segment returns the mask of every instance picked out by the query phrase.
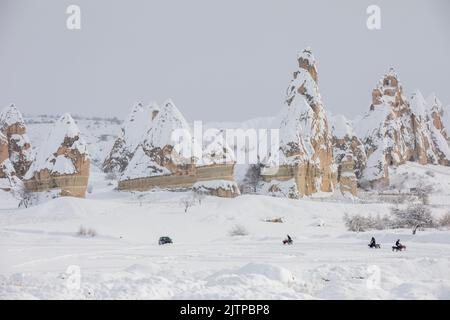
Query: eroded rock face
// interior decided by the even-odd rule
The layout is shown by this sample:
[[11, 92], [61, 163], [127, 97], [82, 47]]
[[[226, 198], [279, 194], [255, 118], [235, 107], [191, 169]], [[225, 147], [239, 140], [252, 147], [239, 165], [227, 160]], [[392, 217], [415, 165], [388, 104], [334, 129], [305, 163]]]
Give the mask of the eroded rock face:
[[[221, 140], [220, 135], [213, 135], [211, 140], [206, 141], [203, 150], [197, 142], [192, 143], [192, 135], [190, 126], [171, 100], [167, 100], [156, 114], [152, 112], [151, 124], [143, 135], [138, 145], [120, 179], [119, 190], [138, 190], [142, 191], [154, 188], [171, 189], [184, 188], [203, 189], [202, 193], [223, 197], [233, 197], [239, 194], [239, 190], [234, 181], [233, 173], [234, 169], [234, 159], [230, 155], [231, 149]], [[181, 132], [188, 134], [180, 141], [173, 141], [172, 133]]]
[[17, 187], [20, 182], [16, 174], [13, 166], [9, 158], [9, 150], [8, 141], [7, 137], [0, 132], [0, 190], [9, 191]]
[[335, 162], [338, 167], [338, 182], [341, 186], [340, 190], [343, 192], [349, 192], [356, 197], [358, 179], [362, 176], [362, 173], [366, 165], [367, 158], [364, 146], [361, 141], [356, 135], [353, 130], [352, 124], [343, 115], [329, 116], [332, 129], [333, 141], [333, 151]]
[[65, 114], [55, 123], [46, 140], [43, 144], [37, 151], [36, 156], [24, 178], [25, 187], [30, 191], [35, 192], [47, 191], [51, 189], [61, 189], [61, 196], [67, 196], [84, 197], [86, 192], [89, 176], [89, 170], [90, 162], [86, 144], [81, 136], [78, 128], [73, 119], [69, 114]]
[[348, 153], [340, 160], [338, 168], [338, 179], [340, 187], [341, 192], [345, 194], [345, 193], [349, 193], [355, 196], [357, 195], [357, 177], [355, 173], [355, 166], [354, 168], [355, 160], [352, 152]]
[[4, 160], [9, 159], [9, 149], [7, 137], [2, 133], [0, 131], [0, 162], [1, 164]]
[[7, 139], [8, 143], [8, 155], [11, 162], [18, 177], [22, 178], [30, 166], [32, 158], [30, 141], [26, 133], [26, 125], [20, 112], [13, 104], [11, 106], [4, 108], [0, 114], [0, 130]]
[[336, 184], [337, 174], [333, 154], [332, 138], [327, 117], [319, 91], [317, 70], [314, 57], [309, 47], [299, 54], [298, 59], [299, 68], [294, 74], [294, 78], [289, 85], [284, 109], [280, 115], [280, 168], [271, 174], [272, 168], [263, 170], [263, 178], [267, 183], [273, 180], [280, 181], [286, 181], [294, 178], [300, 196], [310, 195], [316, 192], [332, 192]]
[[388, 167], [401, 165], [408, 161], [413, 161], [423, 164], [447, 164], [450, 157], [450, 150], [446, 139], [443, 133], [444, 129], [438, 116], [439, 112], [436, 108], [432, 111], [419, 92], [415, 93], [409, 102], [404, 95], [402, 87], [395, 72], [391, 69], [378, 84], [372, 94], [373, 101], [368, 112], [357, 125], [357, 132], [364, 145], [367, 156], [367, 162], [361, 178], [361, 183], [382, 187], [389, 185], [389, 178]]

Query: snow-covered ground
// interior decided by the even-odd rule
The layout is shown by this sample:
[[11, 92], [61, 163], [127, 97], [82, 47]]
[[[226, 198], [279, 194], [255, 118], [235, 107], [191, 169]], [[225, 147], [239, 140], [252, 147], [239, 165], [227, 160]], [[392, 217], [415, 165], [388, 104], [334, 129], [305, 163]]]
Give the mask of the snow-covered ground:
[[[143, 193], [118, 192], [114, 189], [118, 182], [109, 180], [98, 168], [120, 130], [120, 122], [82, 119], [77, 121], [93, 158], [90, 180], [91, 192], [86, 199], [64, 198], [43, 201], [27, 209], [17, 209], [18, 201], [7, 192], [0, 192], [0, 299], [73, 299], [302, 299], [450, 299], [450, 230], [431, 229], [412, 235], [410, 230], [387, 230], [356, 233], [347, 231], [343, 222], [343, 214], [383, 215], [389, 213], [392, 204], [334, 197], [322, 194], [308, 199], [294, 200], [256, 195], [245, 195], [232, 199], [207, 197], [184, 212], [183, 199], [191, 197], [191, 193], [159, 191]], [[439, 166], [425, 166], [409, 163], [390, 171], [391, 185], [397, 190], [407, 191], [419, 185], [433, 184], [435, 188], [431, 197], [431, 207], [436, 218], [449, 211], [450, 203], [450, 168]], [[49, 128], [47, 121], [55, 121], [44, 117], [28, 124], [30, 137], [35, 148]], [[398, 237], [407, 247], [407, 251], [393, 253], [390, 248]], [[97, 231], [96, 237], [82, 237], [77, 235], [80, 226]], [[366, 244], [373, 235], [382, 246], [381, 250], [369, 250]], [[158, 246], [159, 236], [171, 236], [174, 244]], [[244, 228], [248, 235], [231, 236], [229, 232], [237, 226]], [[288, 233], [294, 240], [294, 246], [284, 246], [281, 242]], [[282, 218], [283, 223], [264, 222], [274, 218]], [[77, 269], [82, 277], [77, 287]]]
[[[113, 190], [116, 183], [108, 181], [98, 169], [94, 168], [91, 177], [92, 191], [86, 199], [60, 198], [44, 202], [27, 209], [17, 209], [15, 201], [2, 192], [0, 215], [0, 299], [24, 298], [89, 299], [293, 299], [450, 299], [450, 232], [443, 230], [426, 230], [412, 236], [410, 230], [390, 230], [356, 233], [346, 231], [342, 219], [343, 214], [384, 214], [389, 212], [390, 205], [381, 203], [363, 204], [308, 199], [293, 200], [253, 195], [246, 195], [231, 199], [208, 197], [185, 212], [180, 200], [190, 195], [186, 192], [170, 192], [126, 193]], [[450, 177], [450, 171], [441, 172], [441, 167], [414, 168], [416, 173], [432, 170], [441, 180]], [[80, 225], [97, 231], [96, 237], [81, 237], [76, 235]], [[407, 247], [407, 251], [395, 253], [389, 249], [398, 237]], [[249, 231], [247, 236], [231, 236], [228, 232], [237, 224]], [[369, 250], [366, 245], [373, 234], [381, 245], [381, 250]], [[168, 235], [175, 241], [172, 245], [158, 246], [158, 237]], [[74, 268], [69, 266], [79, 266], [81, 274], [80, 287], [74, 286]], [[289, 233], [294, 239], [294, 246], [283, 246], [280, 241]], [[433, 206], [433, 214], [440, 215], [448, 209], [440, 204]], [[264, 220], [281, 216], [283, 223], [264, 222]]]

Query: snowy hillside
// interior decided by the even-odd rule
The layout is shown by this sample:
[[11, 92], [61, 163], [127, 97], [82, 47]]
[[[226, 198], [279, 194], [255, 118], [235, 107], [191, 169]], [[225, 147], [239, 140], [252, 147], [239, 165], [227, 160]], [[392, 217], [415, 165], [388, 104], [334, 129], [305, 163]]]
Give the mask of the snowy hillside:
[[[119, 192], [115, 190], [116, 182], [99, 169], [121, 130], [121, 123], [114, 119], [77, 119], [76, 121], [96, 165], [91, 166], [90, 191], [85, 199], [68, 198], [46, 199], [28, 208], [17, 209], [18, 201], [10, 193], [0, 192], [0, 299], [62, 299], [292, 299], [450, 299], [450, 231], [442, 228], [426, 229], [413, 236], [408, 229], [373, 230], [359, 233], [347, 231], [343, 219], [344, 215], [383, 216], [388, 214], [395, 203], [384, 201], [373, 192], [363, 193], [359, 199], [345, 198], [336, 193], [321, 193], [299, 200], [245, 194], [233, 199], [207, 197], [190, 205], [186, 214], [184, 203], [193, 196], [190, 192]], [[433, 185], [430, 208], [436, 220], [448, 212], [450, 204], [450, 167], [409, 162], [401, 166], [389, 169], [391, 192], [406, 192], [424, 185]], [[25, 117], [33, 149], [46, 142], [41, 139], [57, 119], [53, 117]], [[336, 135], [350, 133], [346, 118], [333, 118], [330, 124]], [[80, 268], [82, 279], [79, 289], [68, 285], [71, 265]], [[405, 252], [392, 252], [390, 248], [399, 237], [408, 248]], [[171, 236], [174, 245], [160, 247], [157, 243], [159, 236]], [[381, 250], [369, 250], [366, 245], [373, 235], [382, 246]], [[95, 231], [95, 237], [77, 235], [81, 226]], [[294, 239], [294, 246], [284, 246], [280, 243], [287, 233]], [[273, 120], [252, 120], [264, 127]], [[244, 235], [231, 235], [236, 228], [244, 231]], [[372, 287], [374, 276], [379, 276], [377, 287]], [[280, 217], [283, 223], [265, 222]]]
[[[97, 171], [93, 175], [94, 190], [86, 199], [64, 198], [55, 199], [28, 209], [17, 210], [2, 199], [0, 213], [0, 298], [83, 299], [333, 299], [450, 299], [450, 231], [431, 229], [412, 236], [410, 230], [388, 230], [357, 233], [346, 231], [342, 219], [344, 214], [382, 215], [388, 213], [390, 205], [382, 203], [356, 204], [348, 201], [291, 200], [262, 196], [246, 195], [233, 199], [208, 197], [185, 213], [181, 200], [190, 196], [186, 193], [157, 192], [143, 193], [120, 193], [112, 190], [103, 174]], [[67, 285], [70, 274], [68, 266], [80, 266], [82, 279], [80, 289], [74, 289]], [[450, 172], [438, 167], [429, 167], [437, 179], [450, 184]], [[81, 225], [96, 230], [96, 237], [79, 237], [77, 233]], [[398, 237], [409, 249], [396, 254], [389, 249]], [[368, 241], [373, 234], [383, 247], [379, 251], [366, 248]], [[241, 236], [232, 236], [228, 233], [237, 225], [242, 226], [249, 234]], [[157, 241], [160, 236], [171, 236], [174, 245], [158, 246]], [[294, 246], [283, 246], [280, 241], [289, 233], [294, 240]], [[447, 210], [436, 202], [433, 214], [441, 216]], [[368, 285], [375, 275], [379, 272], [380, 280], [376, 289]], [[264, 222], [277, 217], [282, 218], [283, 223]]]

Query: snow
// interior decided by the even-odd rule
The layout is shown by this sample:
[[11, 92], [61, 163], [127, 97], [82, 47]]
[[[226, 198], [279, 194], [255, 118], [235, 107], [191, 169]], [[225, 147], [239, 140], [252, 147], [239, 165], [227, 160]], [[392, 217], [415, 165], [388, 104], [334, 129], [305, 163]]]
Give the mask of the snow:
[[169, 100], [165, 101], [158, 114], [154, 120], [152, 125], [147, 134], [145, 142], [146, 146], [150, 149], [155, 148], [163, 148], [168, 145], [174, 145], [176, 141], [173, 141], [172, 134], [174, 130], [184, 130], [192, 136], [190, 127], [188, 123], [184, 117], [175, 105], [171, 99], [167, 99]]
[[[68, 198], [52, 198], [52, 193], [27, 209], [18, 209], [18, 200], [9, 193], [0, 191], [0, 299], [304, 299], [450, 299], [450, 230], [428, 229], [412, 236], [410, 230], [386, 230], [355, 233], [347, 231], [342, 220], [344, 214], [387, 215], [392, 205], [378, 200], [368, 203], [358, 199], [347, 199], [321, 194], [299, 200], [259, 195], [244, 195], [231, 199], [207, 197], [184, 212], [180, 200], [193, 195], [189, 192], [152, 191], [127, 193], [115, 190], [116, 181], [109, 180], [97, 167], [91, 166], [90, 180], [93, 190], [86, 199]], [[389, 168], [391, 188], [405, 191], [421, 185], [434, 184], [434, 189], [430, 198], [433, 215], [438, 217], [447, 212], [450, 205], [450, 167], [423, 165], [409, 162], [396, 168]], [[99, 135], [107, 131], [111, 138], [103, 146], [113, 141], [112, 131], [119, 131], [119, 126], [87, 120], [78, 120], [90, 141], [89, 150], [93, 150]], [[33, 145], [45, 145], [42, 132], [50, 124], [36, 123], [27, 125]], [[79, 289], [70, 287], [70, 266], [80, 266], [81, 281]], [[98, 236], [90, 238], [76, 236], [79, 226], [96, 229]], [[243, 225], [249, 232], [248, 236], [232, 237], [227, 232], [236, 225]], [[399, 238], [408, 246], [408, 251], [393, 253], [389, 247]], [[373, 269], [380, 272], [379, 289], [370, 289], [367, 282], [374, 277]], [[272, 182], [261, 188], [277, 183], [284, 192], [295, 184], [294, 180]], [[157, 246], [158, 237], [169, 235], [175, 242], [169, 246]], [[367, 243], [373, 235], [382, 246], [380, 250], [367, 250]], [[287, 233], [294, 239], [294, 246], [283, 246], [281, 242]], [[268, 217], [281, 217], [284, 223], [264, 222]], [[200, 183], [209, 187], [221, 186], [222, 181]], [[138, 149], [137, 155], [146, 156], [142, 149]], [[147, 170], [146, 166], [135, 171]]]
[[410, 106], [412, 111], [416, 116], [424, 118], [426, 117], [427, 109], [427, 103], [421, 92], [417, 89], [412, 96], [410, 100]]
[[201, 192], [207, 192], [208, 190], [215, 189], [213, 190], [220, 189], [233, 191], [234, 189], [238, 189], [236, 184], [234, 181], [224, 180], [210, 180], [206, 181], [199, 181], [194, 184], [192, 188], [193, 190]]
[[135, 152], [134, 155], [123, 173], [120, 179], [123, 180], [133, 179], [143, 177], [148, 177], [166, 175], [170, 175], [171, 171], [166, 168], [159, 165], [155, 162], [146, 154], [140, 145]]
[[353, 138], [354, 134], [351, 122], [342, 115], [329, 115], [328, 118], [330, 125], [332, 129], [332, 135], [338, 138], [343, 138], [347, 136]]
[[24, 121], [22, 115], [18, 109], [16, 108], [14, 104], [4, 108], [0, 113], [0, 128], [4, 127], [5, 125], [8, 126], [18, 123], [19, 124], [24, 124]]
[[281, 181], [274, 179], [270, 183], [266, 182], [261, 182], [258, 188], [258, 193], [275, 197], [294, 198], [299, 198], [298, 188], [295, 179], [290, 179], [285, 181]]
[[[252, 195], [246, 195], [233, 199], [208, 197], [185, 213], [178, 201], [187, 195], [183, 192], [155, 192], [141, 193], [140, 201], [133, 193], [120, 193], [111, 189], [94, 192], [89, 199], [63, 198], [55, 199], [27, 209], [2, 208], [0, 214], [0, 299], [272, 299], [450, 299], [450, 231], [428, 230], [412, 236], [410, 230], [390, 230], [356, 233], [345, 231], [342, 219], [343, 213], [382, 214], [389, 212], [389, 206], [383, 203], [357, 204], [307, 200], [294, 200]], [[80, 266], [81, 284], [79, 289], [68, 286], [70, 275], [68, 266]], [[244, 225], [251, 234], [241, 237], [230, 237], [226, 232], [237, 224]], [[76, 233], [80, 225], [96, 229], [98, 236], [91, 238], [79, 238]], [[369, 289], [367, 285], [375, 265], [381, 276], [378, 289]], [[389, 247], [399, 237], [409, 250], [394, 254]], [[383, 248], [376, 251], [367, 249], [367, 241], [374, 235]], [[157, 241], [160, 235], [169, 235], [175, 242], [169, 246], [158, 246]], [[294, 246], [284, 246], [280, 243], [287, 233], [294, 239]], [[271, 223], [262, 221], [269, 216], [281, 216], [284, 223]], [[102, 183], [100, 175], [94, 183]]]
[[57, 120], [53, 125], [45, 140], [42, 143], [37, 150], [35, 155], [34, 160], [24, 178], [27, 179], [31, 179], [34, 175], [34, 173], [46, 169], [48, 169], [50, 173], [57, 173], [61, 174], [60, 170], [65, 172], [63, 174], [71, 174], [76, 173], [75, 167], [73, 165], [69, 165], [67, 161], [61, 159], [61, 156], [56, 157], [55, 155], [60, 146], [63, 144], [66, 138], [79, 138], [69, 146], [70, 149], [77, 150], [82, 154], [88, 155], [87, 147], [84, 139], [80, 136], [80, 132], [72, 117], [66, 113]]
[[354, 128], [356, 133], [359, 138], [363, 139], [369, 136], [375, 135], [377, 131], [384, 125], [386, 119], [391, 112], [391, 107], [387, 105], [379, 105], [381, 106], [376, 106], [374, 110], [367, 113], [360, 119], [358, 121], [354, 120], [355, 128]]
[[60, 155], [56, 157], [55, 162], [52, 169], [52, 172], [63, 175], [64, 174], [72, 174], [76, 172], [76, 170], [73, 164], [71, 159], [69, 159], [62, 155]]
[[203, 141], [203, 148], [202, 159], [198, 160], [198, 165], [206, 165], [221, 164], [232, 163], [235, 159], [233, 150], [229, 146], [226, 142], [224, 133], [220, 130], [216, 129], [210, 129], [205, 132], [209, 134], [204, 134]]

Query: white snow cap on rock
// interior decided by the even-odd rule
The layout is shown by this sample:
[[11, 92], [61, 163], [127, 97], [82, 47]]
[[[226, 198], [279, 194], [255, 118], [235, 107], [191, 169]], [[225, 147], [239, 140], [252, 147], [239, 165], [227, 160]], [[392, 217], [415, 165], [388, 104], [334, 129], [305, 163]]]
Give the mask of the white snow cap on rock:
[[36, 153], [35, 159], [25, 176], [25, 179], [31, 179], [35, 173], [45, 169], [48, 169], [50, 173], [61, 174], [73, 174], [77, 172], [71, 160], [61, 155], [57, 156], [56, 153], [66, 140], [67, 139], [77, 139], [69, 145], [69, 149], [76, 150], [81, 154], [88, 156], [87, 146], [83, 138], [81, 137], [79, 129], [72, 117], [67, 112], [55, 122], [52, 129], [43, 143]]
[[24, 121], [21, 112], [16, 108], [14, 104], [12, 104], [9, 106], [4, 108], [0, 113], [0, 128], [1, 128], [5, 126], [9, 126], [17, 123], [22, 124], [24, 124]]
[[153, 102], [153, 103], [146, 107], [142, 103], [138, 103], [133, 107], [132, 111], [125, 120], [121, 130], [120, 138], [122, 138], [125, 143], [124, 148], [129, 152], [134, 152], [134, 151], [142, 140], [143, 135], [149, 128], [152, 118], [152, 110], [159, 110], [157, 104]]
[[175, 105], [171, 99], [167, 99], [164, 103], [160, 109], [158, 114], [155, 118], [151, 128], [150, 129], [147, 134], [147, 137], [145, 141], [145, 146], [152, 148], [163, 148], [168, 145], [174, 145], [175, 141], [172, 140], [172, 132], [175, 130], [184, 130], [192, 137], [191, 129], [188, 123], [184, 117]]
[[352, 138], [355, 134], [354, 135], [353, 127], [351, 121], [347, 119], [344, 115], [331, 115], [329, 112], [328, 117], [330, 123], [332, 134], [335, 137], [339, 138], [343, 138], [347, 136]]
[[125, 180], [139, 178], [147, 176], [153, 176], [170, 175], [171, 171], [164, 167], [159, 165], [154, 161], [147, 155], [145, 153], [141, 145], [136, 150], [131, 160], [127, 166], [125, 170], [121, 176], [120, 180]]
[[411, 111], [417, 116], [419, 116], [423, 118], [425, 118], [427, 112], [428, 104], [425, 99], [421, 92], [419, 90], [415, 90], [415, 91], [411, 97], [410, 102]]
[[438, 98], [436, 95], [437, 94], [433, 92], [428, 96], [426, 100], [428, 107], [430, 111], [434, 110], [438, 110], [438, 111], [442, 110], [442, 103]]

